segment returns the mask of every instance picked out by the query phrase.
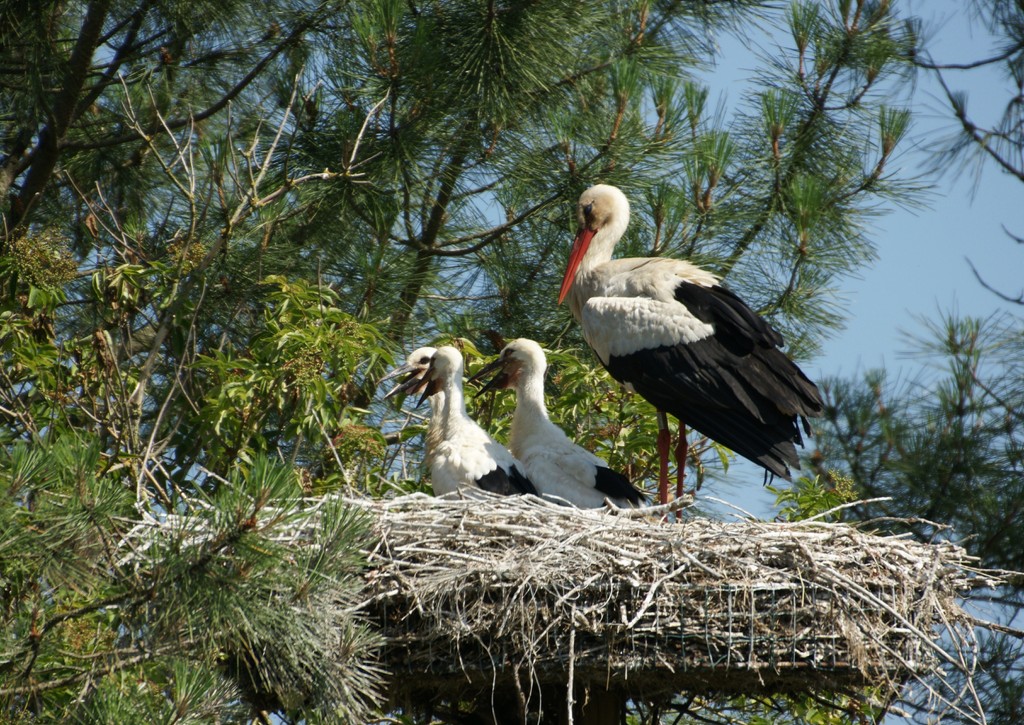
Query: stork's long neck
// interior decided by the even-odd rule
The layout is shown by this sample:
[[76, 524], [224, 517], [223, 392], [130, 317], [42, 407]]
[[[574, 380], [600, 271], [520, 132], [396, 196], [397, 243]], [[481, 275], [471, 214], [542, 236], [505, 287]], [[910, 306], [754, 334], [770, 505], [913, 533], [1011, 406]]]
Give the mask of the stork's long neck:
[[516, 385], [516, 406], [509, 433], [509, 445], [515, 455], [520, 455], [519, 447], [538, 429], [537, 421], [549, 421], [544, 398], [544, 392], [543, 385], [544, 373], [543, 369], [530, 371], [525, 369], [520, 372]]
[[520, 374], [516, 386], [517, 401], [513, 421], [513, 426], [517, 418], [548, 418], [544, 396], [544, 369], [524, 370]]
[[439, 390], [438, 392], [428, 397], [428, 403], [430, 407], [430, 416], [428, 426], [428, 436], [432, 431], [438, 436], [444, 420], [447, 416], [447, 397], [445, 393]]
[[461, 375], [457, 375], [449, 379], [444, 380], [440, 395], [444, 412], [442, 417], [443, 423], [443, 438], [450, 440], [458, 436], [459, 432], [469, 420], [465, 405]]
[[445, 411], [446, 401], [446, 396], [444, 392], [439, 390], [438, 392], [428, 397], [428, 402], [431, 411], [430, 420], [433, 421], [440, 420]]
[[608, 218], [607, 222], [593, 236], [586, 253], [583, 257], [578, 268], [577, 276], [592, 270], [596, 267], [609, 261], [612, 257], [613, 250], [625, 232], [629, 221], [629, 215], [618, 213]]
[[438, 444], [442, 439], [444, 434], [444, 422], [447, 416], [446, 407], [446, 396], [444, 392], [439, 391], [428, 398], [431, 411], [424, 443], [425, 447], [424, 454], [425, 461], [429, 465], [432, 460]]
[[628, 213], [613, 215], [594, 235], [577, 269], [573, 284], [569, 291], [568, 300], [570, 309], [577, 321], [581, 321], [582, 307], [590, 297], [600, 293], [598, 289], [601, 281], [597, 268], [611, 260], [614, 248], [624, 233], [629, 221]]

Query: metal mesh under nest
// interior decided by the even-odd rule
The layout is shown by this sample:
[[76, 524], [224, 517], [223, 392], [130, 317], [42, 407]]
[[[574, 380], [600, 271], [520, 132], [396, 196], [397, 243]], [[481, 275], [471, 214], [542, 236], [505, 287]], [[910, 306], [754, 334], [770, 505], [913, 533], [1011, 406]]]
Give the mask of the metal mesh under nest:
[[[864, 527], [814, 520], [797, 523], [723, 522], [703, 518], [668, 524], [647, 512], [580, 511], [528, 497], [475, 497], [470, 500], [444, 500], [414, 494], [391, 501], [349, 501], [372, 514], [381, 541], [370, 556], [365, 611], [388, 638], [382, 659], [392, 675], [392, 697], [459, 696], [460, 692], [513, 685], [518, 689], [591, 682], [647, 700], [680, 691], [799, 691], [822, 688], [842, 690], [867, 685], [900, 687], [908, 681], [941, 674], [945, 666], [969, 671], [973, 630], [957, 601], [964, 592], [992, 581], [978, 576], [964, 550], [950, 543], [921, 544], [904, 537], [875, 535]], [[951, 706], [950, 695], [927, 685], [933, 696]]]

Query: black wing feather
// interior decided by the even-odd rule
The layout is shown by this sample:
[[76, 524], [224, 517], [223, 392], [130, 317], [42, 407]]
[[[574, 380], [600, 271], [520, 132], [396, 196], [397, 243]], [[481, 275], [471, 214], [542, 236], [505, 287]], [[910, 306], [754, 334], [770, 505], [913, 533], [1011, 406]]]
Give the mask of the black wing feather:
[[501, 495], [538, 494], [536, 489], [530, 480], [514, 467], [508, 472], [499, 466], [479, 478], [475, 482], [476, 486], [484, 490]]
[[780, 347], [785, 343], [782, 335], [730, 290], [722, 285], [706, 286], [681, 281], [675, 291], [675, 299], [702, 322], [714, 325], [715, 335], [720, 337], [722, 343], [738, 354], [747, 354], [756, 345]]
[[607, 368], [614, 378], [629, 385], [658, 409], [672, 414], [685, 424], [783, 478], [790, 479], [790, 467], [800, 467], [795, 445], [802, 444], [800, 424], [808, 431], [807, 418], [821, 415], [822, 403], [818, 389], [779, 348], [784, 338], [730, 290], [720, 286], [707, 287], [683, 282], [677, 288], [675, 297], [694, 316], [714, 327], [714, 334], [700, 341], [656, 348], [610, 358]]
[[595, 488], [606, 496], [612, 498], [625, 500], [634, 505], [639, 505], [645, 501], [645, 497], [634, 487], [626, 476], [609, 468], [602, 466], [596, 466]]

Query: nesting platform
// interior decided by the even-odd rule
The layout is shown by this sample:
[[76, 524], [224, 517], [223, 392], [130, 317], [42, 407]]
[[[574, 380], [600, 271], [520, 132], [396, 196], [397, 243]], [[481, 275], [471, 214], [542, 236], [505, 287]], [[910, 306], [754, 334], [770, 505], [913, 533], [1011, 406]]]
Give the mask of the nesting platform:
[[905, 537], [876, 535], [869, 528], [814, 520], [797, 523], [723, 522], [701, 517], [675, 524], [638, 512], [580, 511], [529, 497], [442, 500], [416, 495], [388, 501], [351, 501], [372, 515], [379, 541], [369, 555], [364, 612], [386, 637], [382, 663], [390, 673], [392, 698], [459, 697], [465, 693], [512, 688], [527, 696], [546, 687], [590, 683], [636, 698], [654, 699], [680, 692], [844, 691], [871, 685], [898, 688], [910, 680], [937, 673], [952, 660], [948, 648], [969, 647], [970, 625], [959, 604], [961, 595], [978, 584], [965, 551], [952, 543], [921, 544]]

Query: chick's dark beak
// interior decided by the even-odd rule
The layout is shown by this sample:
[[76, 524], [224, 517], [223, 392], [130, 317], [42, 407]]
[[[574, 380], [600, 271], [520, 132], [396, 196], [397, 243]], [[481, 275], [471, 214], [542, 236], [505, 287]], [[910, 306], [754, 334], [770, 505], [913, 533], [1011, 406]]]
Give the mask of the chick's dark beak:
[[506, 368], [505, 361], [499, 358], [485, 366], [469, 379], [469, 382], [478, 382], [489, 374], [497, 370], [500, 371], [489, 382], [485, 383], [478, 392], [477, 396], [488, 391], [507, 388], [511, 380]]
[[407, 373], [407, 377], [384, 395], [384, 399], [388, 399], [400, 393], [415, 392], [413, 389], [421, 382], [425, 373], [425, 369], [412, 365], [406, 364], [390, 372], [378, 381], [381, 383]]
[[440, 379], [429, 379], [425, 378], [420, 381], [421, 385], [416, 390], [416, 392], [423, 391], [421, 396], [417, 402], [417, 406], [421, 405], [426, 399], [440, 391], [441, 387]]

